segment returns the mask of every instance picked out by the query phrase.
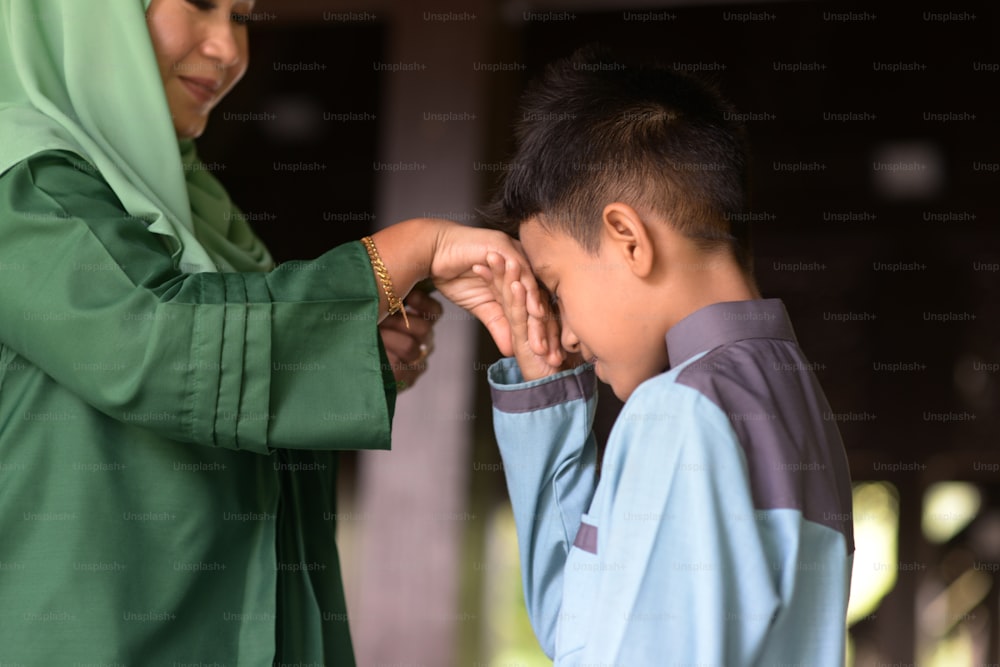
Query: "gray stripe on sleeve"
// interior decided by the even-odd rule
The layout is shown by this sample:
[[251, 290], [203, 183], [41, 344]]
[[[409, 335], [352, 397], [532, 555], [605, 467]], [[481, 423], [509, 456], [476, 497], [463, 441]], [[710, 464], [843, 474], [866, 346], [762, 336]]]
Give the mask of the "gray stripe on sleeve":
[[494, 408], [502, 412], [511, 413], [529, 412], [580, 399], [586, 400], [593, 396], [596, 385], [596, 379], [593, 370], [586, 370], [582, 372], [568, 374], [555, 380], [523, 388], [513, 389], [502, 389], [491, 385], [491, 394]]

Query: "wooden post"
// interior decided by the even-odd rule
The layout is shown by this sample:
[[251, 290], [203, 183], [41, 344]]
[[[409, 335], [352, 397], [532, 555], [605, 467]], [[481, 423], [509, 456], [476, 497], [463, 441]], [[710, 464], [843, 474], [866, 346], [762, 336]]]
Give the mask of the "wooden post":
[[[362, 517], [358, 581], [346, 581], [358, 665], [445, 665], [454, 663], [458, 635], [463, 625], [478, 622], [474, 614], [458, 611], [463, 531], [471, 519], [467, 499], [475, 411], [473, 384], [477, 323], [450, 305], [436, 328], [436, 353], [430, 358], [429, 369], [414, 388], [400, 394], [394, 424], [393, 452], [366, 453], [360, 458], [358, 511]], [[395, 4], [389, 23], [388, 49], [383, 63], [372, 63], [384, 78], [382, 110], [379, 119], [383, 148], [379, 158], [377, 219], [381, 225], [416, 216], [445, 217], [468, 223], [480, 201], [480, 184], [472, 163], [481, 158], [484, 82], [473, 67], [487, 48], [482, 17], [486, 1], [460, 2], [435, 2], [432, 10], [420, 2]]]

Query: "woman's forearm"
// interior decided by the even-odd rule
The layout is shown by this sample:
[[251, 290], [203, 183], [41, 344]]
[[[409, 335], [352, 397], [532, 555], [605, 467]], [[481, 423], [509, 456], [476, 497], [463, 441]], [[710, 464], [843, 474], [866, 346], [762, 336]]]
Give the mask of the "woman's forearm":
[[[383, 229], [371, 235], [374, 246], [391, 282], [391, 288], [397, 298], [404, 299], [417, 283], [431, 275], [431, 266], [440, 231], [447, 221], [427, 218], [417, 218], [400, 222]], [[390, 308], [387, 292], [388, 283], [384, 283], [377, 272], [375, 278], [378, 287], [379, 299], [379, 321], [386, 317]]]

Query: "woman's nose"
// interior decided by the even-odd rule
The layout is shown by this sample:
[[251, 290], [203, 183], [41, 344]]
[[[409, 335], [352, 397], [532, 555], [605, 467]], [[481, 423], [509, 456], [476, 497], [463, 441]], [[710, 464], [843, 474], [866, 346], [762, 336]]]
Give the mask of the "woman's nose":
[[202, 51], [204, 55], [218, 62], [221, 67], [230, 68], [240, 64], [244, 57], [241, 47], [237, 40], [235, 33], [235, 28], [231, 21], [226, 20], [224, 23], [220, 21], [212, 26], [202, 45]]

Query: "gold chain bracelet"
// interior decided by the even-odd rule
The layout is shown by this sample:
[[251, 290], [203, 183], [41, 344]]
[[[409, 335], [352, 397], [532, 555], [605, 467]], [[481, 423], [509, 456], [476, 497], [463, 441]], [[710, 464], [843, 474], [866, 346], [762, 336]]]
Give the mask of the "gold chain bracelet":
[[406, 328], [410, 328], [407, 315], [402, 299], [396, 295], [391, 278], [378, 252], [373, 240], [369, 235], [361, 239], [366, 248], [370, 261], [375, 273], [379, 279], [387, 300], [389, 316], [401, 311]]

